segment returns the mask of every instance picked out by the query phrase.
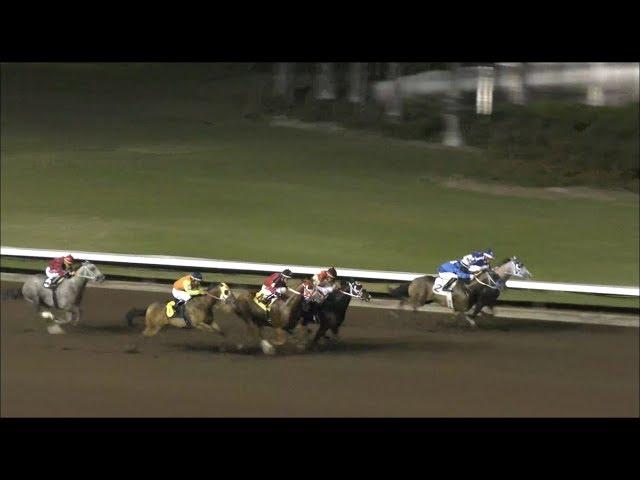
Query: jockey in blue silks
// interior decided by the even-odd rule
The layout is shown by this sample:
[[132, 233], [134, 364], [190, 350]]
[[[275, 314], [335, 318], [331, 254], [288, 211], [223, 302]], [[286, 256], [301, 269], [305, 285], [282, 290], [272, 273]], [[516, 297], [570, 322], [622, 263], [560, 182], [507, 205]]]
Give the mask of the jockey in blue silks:
[[[441, 279], [437, 284], [444, 284], [440, 291], [451, 291], [455, 282], [459, 278], [468, 281], [472, 279], [475, 273], [490, 269], [490, 263], [494, 256], [492, 248], [489, 248], [481, 252], [473, 252], [459, 259], [443, 263], [438, 269], [438, 275]], [[435, 283], [433, 288], [436, 289]]]

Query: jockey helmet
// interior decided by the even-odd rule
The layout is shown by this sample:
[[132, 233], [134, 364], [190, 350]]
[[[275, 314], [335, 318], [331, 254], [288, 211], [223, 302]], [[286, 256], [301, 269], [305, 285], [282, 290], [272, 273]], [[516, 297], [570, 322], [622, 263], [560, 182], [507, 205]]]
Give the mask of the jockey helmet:
[[494, 253], [492, 249], [491, 248], [487, 248], [483, 253], [484, 257], [491, 260], [494, 258]]
[[65, 264], [69, 265], [73, 264], [74, 260], [74, 258], [70, 255], [68, 255], [64, 257], [63, 260]]
[[292, 273], [290, 269], [286, 269], [281, 272], [281, 273], [284, 278], [291, 278], [292, 274]]
[[202, 281], [203, 277], [202, 277], [201, 273], [197, 272], [192, 272], [190, 275], [191, 279], [198, 281]]
[[330, 277], [335, 279], [337, 277], [337, 273], [334, 267], [330, 267], [327, 271]]

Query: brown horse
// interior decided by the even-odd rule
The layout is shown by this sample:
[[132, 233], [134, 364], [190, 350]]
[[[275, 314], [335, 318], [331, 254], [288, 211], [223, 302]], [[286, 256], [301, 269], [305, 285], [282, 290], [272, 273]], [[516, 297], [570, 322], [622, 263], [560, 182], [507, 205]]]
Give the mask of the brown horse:
[[[220, 302], [225, 303], [233, 302], [235, 297], [226, 283], [219, 283], [210, 287], [206, 294], [194, 297], [184, 305], [184, 313], [194, 327], [206, 331], [224, 335], [220, 328], [214, 320], [213, 308]], [[181, 329], [187, 327], [186, 319], [175, 316], [168, 317], [166, 311], [167, 302], [155, 302], [145, 309], [132, 308], [126, 315], [128, 325], [133, 327], [133, 318], [145, 315], [145, 328], [142, 335], [149, 336], [154, 336], [166, 325], [171, 325]]]
[[[477, 275], [467, 284], [457, 280], [451, 292], [451, 298], [452, 306], [458, 317], [464, 317], [471, 326], [476, 326], [474, 319], [485, 306], [493, 308], [501, 291], [505, 288], [506, 281], [511, 277], [528, 278], [532, 275], [527, 269], [515, 256], [504, 260], [501, 265], [491, 270], [481, 272]], [[400, 306], [408, 302], [415, 311], [423, 305], [435, 302], [443, 306], [451, 308], [448, 304], [447, 296], [435, 293], [433, 287], [436, 276], [426, 275], [417, 278], [410, 282], [390, 290], [391, 295], [401, 299]]]
[[275, 329], [277, 339], [273, 341], [273, 345], [283, 345], [286, 341], [286, 332], [290, 334], [297, 325], [301, 316], [303, 296], [302, 294], [303, 284], [299, 284], [295, 289], [290, 288], [283, 296], [275, 300], [271, 306], [268, 315], [265, 310], [255, 303], [254, 298], [259, 289], [252, 289], [245, 293], [237, 296], [232, 306], [234, 313], [243, 320], [254, 337], [259, 340], [262, 351], [266, 354], [270, 355], [275, 353], [275, 347], [263, 336], [263, 327], [271, 327]]

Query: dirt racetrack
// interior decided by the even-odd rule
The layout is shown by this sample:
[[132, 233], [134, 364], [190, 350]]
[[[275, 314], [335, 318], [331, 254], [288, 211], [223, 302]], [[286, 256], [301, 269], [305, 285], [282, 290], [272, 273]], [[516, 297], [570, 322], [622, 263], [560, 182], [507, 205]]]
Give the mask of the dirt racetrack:
[[[639, 333], [637, 328], [600, 327], [550, 322], [503, 321], [474, 330], [445, 326], [445, 316], [351, 307], [339, 343], [314, 353], [289, 353], [267, 358], [255, 349], [239, 353], [231, 347], [244, 336], [244, 326], [236, 318], [221, 311], [216, 318], [228, 334], [229, 341], [200, 331], [168, 328], [152, 339], [142, 338], [140, 326], [132, 330], [125, 326], [124, 315], [131, 306], [144, 307], [153, 301], [166, 299], [163, 294], [89, 288], [84, 297], [84, 325], [67, 328], [67, 335], [49, 336], [23, 300], [1, 302], [1, 413], [3, 417], [147, 417], [325, 417], [436, 417], [639, 416]], [[2, 289], [18, 285], [3, 281]]]

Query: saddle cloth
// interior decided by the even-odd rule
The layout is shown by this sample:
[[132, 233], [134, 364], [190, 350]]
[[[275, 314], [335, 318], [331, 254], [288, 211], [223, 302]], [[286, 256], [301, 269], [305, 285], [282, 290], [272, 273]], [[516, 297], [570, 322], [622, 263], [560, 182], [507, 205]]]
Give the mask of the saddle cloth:
[[264, 300], [267, 300], [263, 296], [260, 291], [255, 294], [253, 301], [268, 315], [273, 301], [269, 300], [268, 302]]
[[185, 318], [185, 308], [186, 304], [182, 304], [176, 308], [175, 306], [176, 302], [174, 299], [166, 304], [166, 311], [167, 317], [171, 318], [175, 316], [176, 317], [180, 317]]
[[[449, 279], [438, 276], [435, 280], [432, 289], [434, 294], [443, 296], [446, 298], [447, 306], [453, 309], [452, 296], [452, 292], [450, 291], [442, 291], [442, 287], [446, 284]], [[452, 290], [455, 285], [456, 285], [457, 281], [449, 288]]]

